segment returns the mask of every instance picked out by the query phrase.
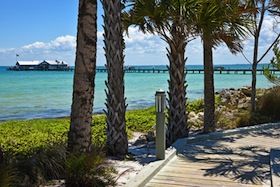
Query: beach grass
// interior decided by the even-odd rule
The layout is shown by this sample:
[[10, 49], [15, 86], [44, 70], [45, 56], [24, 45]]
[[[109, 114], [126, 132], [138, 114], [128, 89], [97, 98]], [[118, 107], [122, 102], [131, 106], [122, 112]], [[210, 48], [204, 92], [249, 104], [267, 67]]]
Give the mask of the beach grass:
[[[0, 145], [3, 150], [10, 153], [15, 154], [31, 155], [38, 151], [47, 147], [62, 143], [65, 144], [67, 139], [67, 133], [69, 129], [70, 121], [69, 116], [64, 118], [44, 119], [20, 120], [12, 120], [0, 122]], [[127, 111], [126, 116], [126, 122], [128, 137], [131, 138], [133, 132], [141, 132], [145, 133], [152, 129], [155, 124], [156, 116], [154, 107], [149, 107], [149, 108]], [[106, 119], [104, 114], [97, 114], [93, 115], [92, 134], [92, 140], [95, 145], [101, 146], [105, 146], [106, 136], [106, 124], [105, 119]], [[192, 102], [188, 107], [188, 111], [200, 111], [202, 106], [201, 101], [197, 100]]]
[[[46, 147], [55, 145], [57, 144], [66, 143], [68, 129], [69, 131], [70, 119], [68, 118], [57, 118], [53, 119], [43, 119], [21, 120], [12, 120], [8, 121], [0, 122], [0, 145], [3, 150], [10, 153], [15, 154], [31, 155], [36, 152]], [[155, 111], [154, 107], [150, 107], [150, 108], [128, 111], [126, 115], [126, 120], [128, 136], [131, 137], [133, 132], [146, 132], [150, 130], [155, 124]], [[92, 135], [93, 143], [100, 146], [105, 145], [106, 137], [106, 130], [105, 115], [99, 114], [93, 116]]]

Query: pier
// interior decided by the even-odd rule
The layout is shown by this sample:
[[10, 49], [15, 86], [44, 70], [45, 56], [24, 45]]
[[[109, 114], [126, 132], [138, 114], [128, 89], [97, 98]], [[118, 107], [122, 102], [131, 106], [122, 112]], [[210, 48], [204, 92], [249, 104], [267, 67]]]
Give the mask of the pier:
[[[147, 68], [127, 68], [123, 70], [126, 73], [168, 73], [168, 69]], [[219, 74], [252, 74], [252, 70], [250, 69], [214, 69], [214, 73]], [[205, 70], [201, 69], [187, 69], [184, 71], [188, 74], [203, 74]], [[102, 73], [106, 73], [108, 69], [104, 68], [96, 68], [96, 72]], [[275, 69], [271, 69], [272, 74], [279, 73], [280, 71], [280, 70]], [[257, 74], [263, 74], [264, 70], [265, 69], [257, 69]]]

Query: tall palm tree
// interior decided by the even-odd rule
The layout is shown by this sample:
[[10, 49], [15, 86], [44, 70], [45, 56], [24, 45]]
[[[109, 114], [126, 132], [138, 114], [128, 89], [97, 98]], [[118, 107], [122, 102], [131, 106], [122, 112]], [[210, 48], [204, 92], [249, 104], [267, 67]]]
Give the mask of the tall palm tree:
[[147, 32], [160, 35], [163, 40], [168, 44], [167, 55], [169, 62], [169, 67], [168, 67], [170, 79], [168, 82], [169, 86], [168, 97], [169, 95], [168, 104], [168, 119], [167, 142], [168, 145], [172, 144], [176, 139], [184, 137], [188, 135], [189, 129], [187, 125], [186, 100], [185, 62], [186, 64], [185, 52], [186, 46], [192, 36], [191, 18], [193, 17], [192, 13], [195, 9], [196, 4], [194, 0], [132, 0], [132, 7], [126, 15], [126, 21], [129, 25], [133, 25], [139, 27], [139, 29], [145, 33]]
[[96, 64], [96, 52], [97, 30], [97, 4], [96, 0], [80, 0], [79, 3], [78, 28], [77, 37], [77, 45], [74, 76], [73, 94], [71, 112], [71, 120], [70, 129], [68, 135], [68, 150], [72, 153], [78, 154], [91, 151], [91, 134], [92, 114], [93, 108], [94, 88], [94, 84]]
[[203, 46], [204, 77], [204, 104], [205, 102], [204, 111], [204, 127], [203, 131], [207, 133], [215, 130], [215, 106], [214, 83], [213, 58], [213, 49], [224, 42], [233, 54], [242, 50], [240, 39], [240, 37], [244, 37], [245, 35], [244, 25], [248, 22], [245, 15], [243, 14], [242, 7], [239, 3], [239, 0], [200, 0], [196, 17], [195, 23], [196, 27], [196, 31], [200, 36], [202, 40]]
[[126, 107], [124, 95], [124, 53], [123, 55], [124, 45], [122, 24], [121, 13], [122, 9], [122, 5], [121, 0], [103, 0], [104, 18], [104, 37], [106, 62], [106, 66], [108, 73], [108, 79], [106, 82], [107, 89], [106, 94], [107, 97], [106, 102], [107, 111], [105, 111], [107, 118], [107, 151], [109, 155], [116, 156], [124, 158], [128, 151], [128, 142], [126, 129], [125, 118]]

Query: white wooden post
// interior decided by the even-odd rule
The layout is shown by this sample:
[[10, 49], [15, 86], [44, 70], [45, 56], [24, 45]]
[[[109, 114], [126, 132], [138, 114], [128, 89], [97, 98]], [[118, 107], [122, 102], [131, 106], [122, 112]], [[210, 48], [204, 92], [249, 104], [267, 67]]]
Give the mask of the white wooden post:
[[164, 114], [165, 108], [165, 102], [166, 98], [165, 91], [163, 90], [157, 90], [155, 96], [156, 114], [156, 155], [157, 159], [164, 160], [165, 158], [166, 139], [165, 126], [165, 112]]

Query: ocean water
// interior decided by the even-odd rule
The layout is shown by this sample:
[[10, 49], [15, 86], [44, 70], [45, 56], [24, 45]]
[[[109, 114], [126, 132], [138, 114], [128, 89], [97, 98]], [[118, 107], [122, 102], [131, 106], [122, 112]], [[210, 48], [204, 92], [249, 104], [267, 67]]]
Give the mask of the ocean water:
[[[73, 72], [51, 72], [29, 71], [7, 71], [5, 67], [0, 67], [0, 120], [17, 119], [46, 118], [66, 116], [70, 115], [70, 111], [72, 98]], [[166, 73], [127, 73], [125, 76], [125, 96], [127, 97], [128, 109], [133, 109], [146, 107], [154, 105], [154, 95], [156, 90], [161, 89], [167, 90], [168, 86], [167, 81], [170, 76]], [[215, 74], [215, 89], [218, 91], [227, 88], [238, 88], [244, 86], [249, 86], [251, 83], [251, 74]], [[102, 112], [105, 107], [105, 91], [104, 93], [105, 86], [104, 82], [107, 77], [107, 73], [96, 73], [95, 85], [94, 112]], [[186, 78], [188, 86], [187, 89], [187, 96], [189, 100], [193, 100], [203, 97], [203, 74], [188, 74]], [[266, 88], [272, 86], [263, 75], [258, 75], [257, 80], [257, 87], [262, 88]], [[222, 65], [227, 69], [240, 69], [244, 68], [249, 69], [250, 65]], [[202, 68], [202, 66], [188, 66], [188, 68]], [[155, 66], [155, 68], [163, 68], [166, 66]]]

